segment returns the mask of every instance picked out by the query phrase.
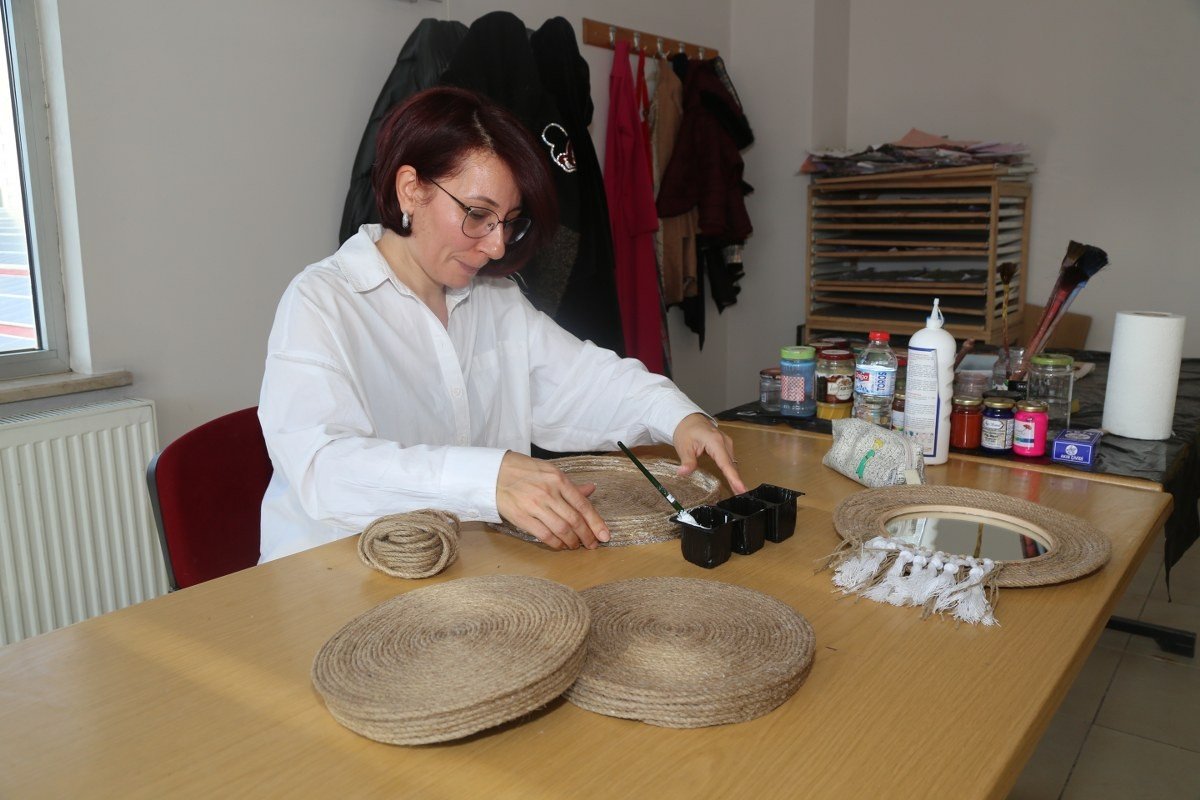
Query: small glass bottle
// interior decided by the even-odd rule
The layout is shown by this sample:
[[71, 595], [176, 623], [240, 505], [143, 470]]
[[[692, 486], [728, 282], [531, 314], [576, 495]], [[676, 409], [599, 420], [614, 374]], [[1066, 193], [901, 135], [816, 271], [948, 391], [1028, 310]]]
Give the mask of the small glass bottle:
[[905, 429], [905, 391], [897, 390], [893, 399], [891, 418], [891, 425], [892, 429], [902, 433]]
[[1048, 407], [1048, 425], [1046, 434], [1048, 438], [1052, 438], [1069, 426], [1073, 391], [1073, 359], [1070, 355], [1042, 353], [1031, 358], [1027, 389], [1027, 399], [1044, 401]]
[[820, 352], [817, 361], [816, 373], [817, 391], [816, 395], [818, 416], [823, 419], [839, 419], [849, 417], [853, 405], [854, 357], [848, 349], [830, 348]]
[[801, 418], [814, 416], [816, 412], [815, 390], [816, 378], [815, 349], [809, 346], [790, 346], [782, 348], [780, 352], [781, 386], [781, 396], [780, 413], [784, 416]]
[[1013, 444], [1014, 422], [1013, 401], [1005, 398], [989, 398], [984, 403], [984, 410], [982, 424], [981, 447], [985, 450], [998, 453], [1011, 452]]
[[950, 446], [959, 449], [977, 449], [981, 446], [982, 423], [982, 399], [971, 396], [955, 396], [952, 400]]
[[1013, 453], [1020, 456], [1031, 457], [1044, 456], [1046, 449], [1046, 431], [1048, 427], [1048, 408], [1045, 402], [1038, 400], [1021, 400], [1016, 405], [1014, 421]]
[[776, 414], [780, 413], [781, 389], [781, 370], [777, 367], [762, 369], [759, 374], [760, 379], [759, 388], [759, 405], [761, 410], [768, 413]]

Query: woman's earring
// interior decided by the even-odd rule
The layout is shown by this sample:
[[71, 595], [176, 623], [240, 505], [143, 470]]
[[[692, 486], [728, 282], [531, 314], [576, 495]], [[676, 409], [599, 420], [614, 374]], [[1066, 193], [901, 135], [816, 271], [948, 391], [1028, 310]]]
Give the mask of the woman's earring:
[[411, 217], [406, 211], [402, 211], [401, 224], [402, 230], [407, 231], [411, 231]]

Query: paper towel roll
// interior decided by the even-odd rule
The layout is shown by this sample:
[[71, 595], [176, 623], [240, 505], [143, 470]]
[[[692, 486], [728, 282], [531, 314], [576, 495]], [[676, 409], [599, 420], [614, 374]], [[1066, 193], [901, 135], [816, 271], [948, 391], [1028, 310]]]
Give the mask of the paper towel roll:
[[1116, 314], [1102, 425], [1108, 432], [1125, 437], [1148, 440], [1162, 440], [1171, 437], [1186, 318], [1172, 313], [1145, 311], [1123, 311]]

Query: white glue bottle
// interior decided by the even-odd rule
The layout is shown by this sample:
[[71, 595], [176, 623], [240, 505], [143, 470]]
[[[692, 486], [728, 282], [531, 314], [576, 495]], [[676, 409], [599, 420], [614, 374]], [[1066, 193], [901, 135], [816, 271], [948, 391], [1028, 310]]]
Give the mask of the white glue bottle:
[[916, 439], [923, 452], [925, 464], [942, 464], [948, 460], [956, 343], [954, 337], [943, 328], [944, 318], [939, 306], [939, 299], [935, 298], [926, 326], [912, 335], [909, 341], [905, 409], [905, 432]]

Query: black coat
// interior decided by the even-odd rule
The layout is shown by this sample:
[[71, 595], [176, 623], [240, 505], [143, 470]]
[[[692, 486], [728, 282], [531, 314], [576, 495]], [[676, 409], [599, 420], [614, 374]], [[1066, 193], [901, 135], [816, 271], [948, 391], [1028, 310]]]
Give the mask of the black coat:
[[438, 84], [441, 75], [467, 33], [467, 27], [460, 22], [425, 19], [419, 23], [400, 51], [396, 63], [376, 101], [356, 154], [338, 238], [342, 243], [356, 233], [361, 224], [380, 222], [370, 181], [374, 161], [378, 128], [386, 114], [396, 105], [418, 92]]
[[624, 349], [616, 297], [611, 243], [602, 179], [596, 155], [586, 129], [592, 113], [586, 62], [580, 57], [571, 25], [561, 18], [550, 20], [531, 38], [522, 21], [510, 12], [496, 11], [479, 18], [471, 26], [456, 55], [442, 76], [442, 83], [478, 91], [511, 111], [526, 125], [549, 162], [558, 198], [560, 216], [550, 243], [524, 267], [520, 275], [531, 302], [575, 335], [622, 353]]

